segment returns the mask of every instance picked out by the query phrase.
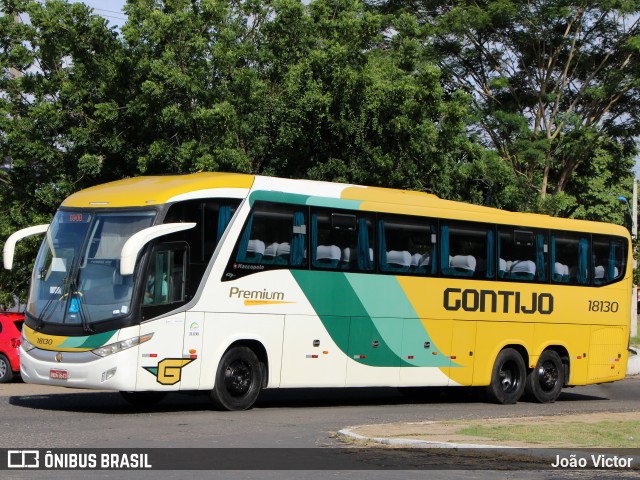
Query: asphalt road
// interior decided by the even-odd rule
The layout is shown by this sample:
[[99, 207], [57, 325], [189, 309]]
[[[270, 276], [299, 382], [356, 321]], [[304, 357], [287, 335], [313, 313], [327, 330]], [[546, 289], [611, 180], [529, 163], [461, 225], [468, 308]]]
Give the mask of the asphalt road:
[[[395, 389], [345, 389], [264, 391], [253, 410], [242, 412], [220, 412], [212, 411], [207, 397], [171, 394], [155, 407], [132, 408], [117, 393], [70, 390], [14, 383], [0, 386], [0, 448], [96, 448], [100, 449], [115, 448], [304, 448], [344, 446], [334, 433], [345, 427], [363, 424], [435, 420], [552, 415], [592, 412], [640, 412], [640, 377], [631, 377], [621, 382], [564, 390], [558, 401], [549, 405], [521, 402], [516, 405], [504, 406], [483, 403], [475, 391], [456, 389], [429, 389], [402, 393]], [[346, 477], [343, 472], [297, 472], [295, 477], [276, 472], [227, 472], [218, 478], [415, 478], [425, 478], [425, 472], [386, 472], [352, 472]], [[430, 472], [428, 478], [564, 478], [555, 472], [514, 472], [489, 475], [485, 472]], [[156, 472], [148, 478], [213, 478], [201, 472]], [[90, 472], [103, 478], [131, 478], [131, 473], [117, 472]], [[86, 478], [79, 472], [61, 473], [58, 478]], [[566, 472], [566, 478], [587, 478], [585, 472]], [[35, 477], [52, 478], [52, 472], [28, 472]], [[138, 472], [136, 478], [144, 478], [152, 472]], [[3, 478], [28, 478], [13, 472], [8, 477]], [[596, 478], [603, 478], [607, 472], [600, 472]]]

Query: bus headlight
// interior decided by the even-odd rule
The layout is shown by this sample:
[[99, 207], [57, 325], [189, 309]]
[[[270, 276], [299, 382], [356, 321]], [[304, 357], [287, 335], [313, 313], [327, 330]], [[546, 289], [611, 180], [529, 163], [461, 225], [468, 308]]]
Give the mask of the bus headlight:
[[35, 348], [35, 346], [28, 341], [25, 336], [23, 332], [21, 335], [21, 347], [22, 347], [24, 351], [29, 351]]
[[98, 356], [105, 357], [136, 346], [146, 342], [152, 338], [153, 332], [142, 336], [136, 337], [100, 347], [90, 351]]

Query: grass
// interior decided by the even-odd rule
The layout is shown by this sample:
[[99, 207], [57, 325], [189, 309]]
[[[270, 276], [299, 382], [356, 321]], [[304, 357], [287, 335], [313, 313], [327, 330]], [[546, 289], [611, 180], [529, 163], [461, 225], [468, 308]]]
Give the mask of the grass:
[[535, 424], [531, 425], [521, 424], [514, 424], [502, 426], [471, 426], [463, 428], [455, 433], [507, 441], [521, 441], [532, 444], [549, 447], [575, 446], [590, 447], [621, 448], [636, 448], [640, 442], [640, 420], [636, 421], [606, 421], [594, 423], [579, 423]]

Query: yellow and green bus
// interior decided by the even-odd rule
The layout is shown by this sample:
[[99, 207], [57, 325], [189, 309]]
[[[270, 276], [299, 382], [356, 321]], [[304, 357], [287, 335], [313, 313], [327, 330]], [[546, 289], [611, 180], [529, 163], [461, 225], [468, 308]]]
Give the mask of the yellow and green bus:
[[25, 236], [46, 233], [33, 270], [21, 348], [21, 375], [29, 383], [120, 391], [132, 403], [154, 402], [173, 391], [209, 391], [214, 404], [225, 410], [244, 410], [252, 406], [263, 388], [469, 386], [485, 387], [492, 401], [511, 405], [525, 394], [539, 402], [554, 402], [564, 387], [616, 381], [625, 377], [632, 287], [630, 236], [623, 226], [507, 211], [444, 200], [426, 193], [342, 184], [227, 173], [199, 173], [185, 175], [130, 178], [83, 190], [65, 199], [50, 225], [40, 225], [13, 233], [4, 246], [5, 268], [11, 268], [15, 243]]

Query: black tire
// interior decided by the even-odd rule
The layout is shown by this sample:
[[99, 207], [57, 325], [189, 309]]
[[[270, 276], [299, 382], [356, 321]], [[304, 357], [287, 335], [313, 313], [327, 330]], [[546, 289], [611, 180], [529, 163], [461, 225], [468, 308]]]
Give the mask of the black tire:
[[565, 373], [561, 358], [554, 350], [546, 350], [541, 355], [535, 367], [527, 376], [525, 390], [527, 397], [540, 403], [550, 403], [555, 401], [560, 394], [565, 382]]
[[261, 390], [263, 382], [263, 368], [257, 356], [250, 348], [243, 346], [230, 348], [222, 357], [217, 370], [215, 384], [210, 396], [215, 406], [223, 410], [235, 411], [246, 410], [252, 407]]
[[519, 400], [524, 392], [526, 377], [526, 367], [523, 358], [516, 350], [509, 348], [504, 348], [498, 355], [492, 369], [491, 384], [485, 389], [490, 401], [500, 404], [514, 404]]
[[6, 383], [10, 382], [13, 378], [13, 372], [10, 363], [8, 359], [4, 354], [0, 354], [0, 383]]
[[166, 396], [166, 392], [145, 391], [139, 392], [120, 391], [121, 396], [125, 400], [130, 404], [138, 407], [155, 405], [161, 401]]

